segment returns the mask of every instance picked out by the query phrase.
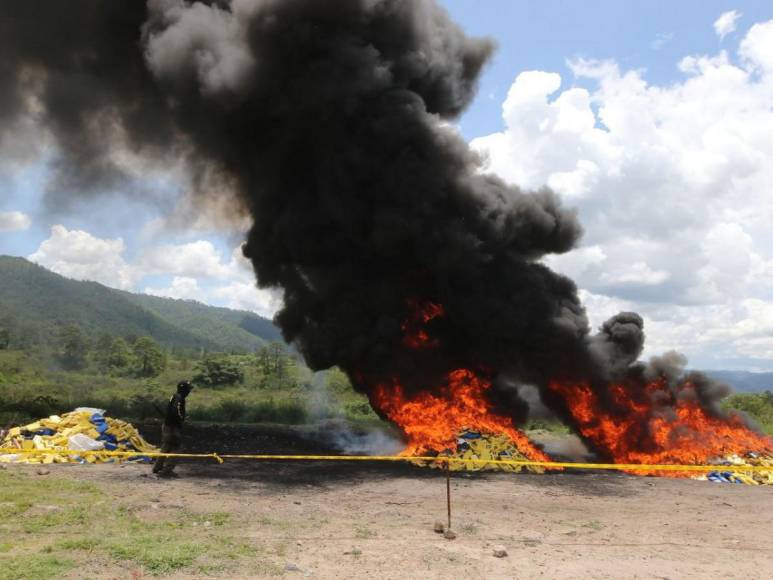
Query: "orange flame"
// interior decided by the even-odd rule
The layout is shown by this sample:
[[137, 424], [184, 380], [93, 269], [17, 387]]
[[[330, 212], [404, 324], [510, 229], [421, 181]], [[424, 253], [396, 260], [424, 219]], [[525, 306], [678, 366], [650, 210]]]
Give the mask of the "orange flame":
[[420, 303], [414, 299], [409, 299], [408, 304], [410, 311], [410, 316], [402, 323], [401, 328], [404, 333], [403, 344], [412, 349], [430, 348], [437, 347], [440, 342], [436, 339], [432, 339], [424, 328], [424, 325], [430, 321], [445, 314], [443, 306], [429, 301]]
[[[598, 394], [587, 384], [566, 384], [554, 382], [549, 385], [550, 390], [562, 398], [580, 434], [616, 463], [649, 464], [700, 464], [731, 454], [743, 454], [753, 451], [761, 452], [773, 448], [773, 440], [748, 428], [739, 414], [731, 414], [726, 417], [713, 416], [701, 407], [694, 396], [683, 396], [675, 400], [667, 385], [660, 380], [645, 385], [642, 397], [635, 398], [623, 385], [611, 385], [610, 390], [611, 400], [605, 405], [601, 404]], [[679, 394], [694, 395], [694, 386], [687, 381], [679, 387]], [[661, 407], [654, 401], [669, 401], [667, 406]]]
[[433, 451], [440, 452], [455, 448], [458, 434], [462, 429], [470, 429], [484, 433], [506, 434], [528, 459], [549, 461], [549, 457], [530, 442], [526, 436], [513, 425], [512, 419], [495, 414], [485, 396], [485, 391], [491, 387], [490, 381], [480, 377], [468, 369], [458, 369], [449, 373], [446, 384], [432, 393], [424, 391], [412, 397], [406, 396], [403, 388], [395, 378], [388, 384], [381, 384], [371, 391], [371, 403], [401, 428], [408, 438], [408, 444], [402, 455], [413, 456]]

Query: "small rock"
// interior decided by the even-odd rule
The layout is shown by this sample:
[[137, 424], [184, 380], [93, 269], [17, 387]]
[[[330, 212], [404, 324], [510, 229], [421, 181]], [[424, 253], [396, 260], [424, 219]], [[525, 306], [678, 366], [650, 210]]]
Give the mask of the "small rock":
[[204, 527], [210, 527], [212, 525], [210, 521], [205, 521], [203, 524]]
[[444, 532], [443, 537], [448, 540], [453, 540], [457, 537], [456, 533], [449, 529]]
[[299, 501], [294, 501], [293, 503], [296, 505], [301, 505], [301, 502]]
[[434, 532], [439, 534], [443, 534], [445, 530], [445, 526], [442, 522], [438, 521], [437, 520], [434, 524]]
[[508, 554], [504, 546], [498, 545], [497, 545], [493, 547], [493, 556], [497, 558], [503, 558], [507, 556]]
[[285, 571], [292, 572], [301, 572], [300, 568], [297, 564], [293, 563], [287, 563], [285, 567]]
[[43, 468], [41, 468], [36, 471], [37, 475], [44, 476], [50, 474], [50, 470]]

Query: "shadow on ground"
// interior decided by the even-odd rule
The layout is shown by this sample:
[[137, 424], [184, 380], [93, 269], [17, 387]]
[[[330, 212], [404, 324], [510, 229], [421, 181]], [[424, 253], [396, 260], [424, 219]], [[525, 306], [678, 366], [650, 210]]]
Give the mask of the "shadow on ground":
[[[328, 488], [376, 480], [406, 478], [441, 482], [445, 476], [444, 471], [405, 463], [370, 462], [364, 461], [351, 462], [232, 460], [219, 464], [212, 460], [181, 460], [178, 472], [187, 479], [237, 491], [259, 485], [280, 490], [290, 490], [296, 487]], [[315, 455], [340, 455], [341, 451], [330, 443], [334, 438], [325, 436], [318, 428], [260, 425], [251, 426], [194, 424], [186, 427], [185, 452], [194, 453], [248, 454]], [[499, 479], [510, 479], [515, 484], [543, 488], [546, 495], [626, 496], [637, 495], [637, 486], [630, 486], [630, 475], [605, 472], [568, 471], [557, 473], [538, 474], [528, 473], [452, 472], [451, 477], [455, 483], [469, 483]], [[152, 443], [160, 442], [160, 427], [156, 424], [141, 425], [142, 434]]]

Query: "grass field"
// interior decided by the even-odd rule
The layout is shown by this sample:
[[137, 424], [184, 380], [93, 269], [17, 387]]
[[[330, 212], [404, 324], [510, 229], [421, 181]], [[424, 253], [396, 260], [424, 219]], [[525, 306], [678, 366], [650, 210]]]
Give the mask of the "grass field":
[[251, 569], [257, 574], [278, 574], [281, 570], [262, 562], [261, 548], [240, 538], [238, 515], [224, 512], [193, 513], [182, 509], [151, 509], [152, 517], [142, 516], [135, 505], [121, 501], [115, 494], [107, 494], [100, 485], [74, 480], [38, 476], [0, 470], [0, 580], [45, 579], [60, 577], [88, 563], [124, 571], [123, 576], [166, 575], [183, 569], [195, 575], [226, 574], [230, 568]]

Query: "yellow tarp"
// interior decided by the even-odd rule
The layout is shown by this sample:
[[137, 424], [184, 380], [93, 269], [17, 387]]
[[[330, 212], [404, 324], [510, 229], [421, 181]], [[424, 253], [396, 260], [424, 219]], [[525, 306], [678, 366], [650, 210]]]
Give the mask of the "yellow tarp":
[[[732, 455], [722, 458], [722, 464], [718, 465], [716, 472], [701, 476], [694, 479], [736, 483], [743, 483], [749, 485], [773, 485], [773, 456], [764, 456], [759, 454], [751, 453], [745, 456]], [[754, 466], [771, 467], [770, 471], [761, 471], [747, 472], [743, 471], [743, 466]]]
[[[53, 415], [24, 426], [11, 428], [0, 441], [0, 449], [47, 450], [66, 451], [72, 449], [70, 439], [73, 435], [83, 435], [96, 441], [101, 434], [92, 420], [93, 411], [74, 411], [60, 416]], [[104, 435], [112, 435], [115, 439], [115, 450], [122, 451], [159, 452], [157, 448], [145, 441], [133, 425], [119, 419], [104, 417], [107, 428]], [[17, 455], [0, 453], [0, 462], [13, 463], [78, 463], [83, 461], [74, 455]], [[93, 463], [116, 461], [117, 458], [95, 454], [86, 456], [86, 461]], [[41, 430], [51, 430], [54, 434], [40, 434]]]
[[[541, 467], [501, 464], [496, 460], [529, 460], [526, 456], [521, 453], [510, 438], [502, 434], [497, 435], [465, 431], [460, 432], [456, 450], [442, 454], [456, 459], [469, 460], [476, 460], [475, 463], [452, 462], [449, 466], [450, 471], [490, 471], [494, 470], [511, 472], [528, 471], [539, 473], [544, 473], [545, 469]], [[418, 459], [415, 463], [435, 468], [444, 468], [444, 464], [435, 462], [424, 462]], [[484, 461], [491, 463], [481, 463], [477, 460]]]

